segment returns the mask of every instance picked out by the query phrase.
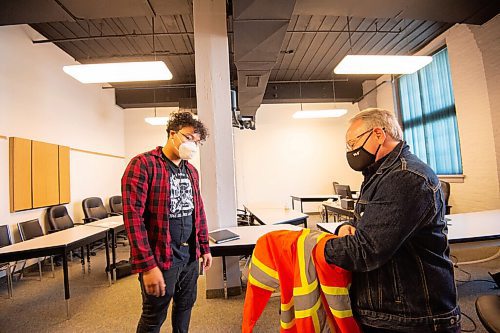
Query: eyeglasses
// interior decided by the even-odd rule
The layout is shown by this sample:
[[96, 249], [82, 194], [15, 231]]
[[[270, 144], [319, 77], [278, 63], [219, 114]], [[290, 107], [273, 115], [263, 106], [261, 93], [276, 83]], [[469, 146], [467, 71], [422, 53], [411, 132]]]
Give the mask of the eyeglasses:
[[183, 137], [187, 139], [188, 141], [193, 142], [198, 146], [202, 146], [202, 144], [201, 140], [195, 140], [191, 135], [187, 135], [183, 133], [180, 131], [177, 132], [180, 133]]
[[348, 141], [347, 140], [346, 146], [346, 150], [348, 151], [352, 151], [358, 142], [361, 137], [366, 134], [372, 131], [374, 129], [372, 128], [369, 129], [355, 137], [355, 138]]

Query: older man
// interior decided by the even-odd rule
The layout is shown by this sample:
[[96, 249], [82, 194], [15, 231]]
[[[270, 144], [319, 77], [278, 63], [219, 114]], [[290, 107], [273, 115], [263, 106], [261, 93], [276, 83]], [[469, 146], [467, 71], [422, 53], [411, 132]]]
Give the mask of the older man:
[[460, 332], [460, 310], [457, 304], [457, 296], [452, 262], [449, 257], [449, 249], [445, 216], [445, 206], [439, 180], [431, 168], [411, 153], [408, 146], [402, 139], [402, 131], [393, 113], [380, 109], [367, 109], [350, 120], [350, 126], [346, 134], [347, 150], [347, 160], [352, 169], [363, 172], [364, 180], [361, 187], [361, 194], [356, 205], [354, 220], [338, 228], [337, 233], [342, 237], [330, 240], [325, 248], [325, 255], [328, 262], [353, 272], [353, 279], [350, 293], [354, 315], [363, 327], [363, 332]]

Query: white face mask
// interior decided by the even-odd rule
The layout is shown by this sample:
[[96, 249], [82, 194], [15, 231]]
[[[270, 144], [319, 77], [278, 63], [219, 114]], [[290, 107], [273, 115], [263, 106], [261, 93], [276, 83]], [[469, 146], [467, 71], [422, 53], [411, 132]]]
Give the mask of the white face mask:
[[181, 144], [178, 149], [179, 155], [180, 158], [184, 160], [191, 160], [198, 151], [198, 147], [194, 142], [190, 141], [186, 141]]

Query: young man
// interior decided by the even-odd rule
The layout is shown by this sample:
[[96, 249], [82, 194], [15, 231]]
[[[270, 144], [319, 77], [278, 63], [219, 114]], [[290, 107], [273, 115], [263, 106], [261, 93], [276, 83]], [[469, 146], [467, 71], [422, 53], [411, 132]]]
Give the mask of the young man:
[[364, 174], [360, 198], [355, 206], [355, 220], [337, 229], [340, 238], [329, 240], [325, 248], [326, 261], [353, 272], [353, 278], [350, 292], [354, 316], [362, 326], [364, 332], [460, 332], [460, 310], [458, 306], [453, 267], [449, 254], [444, 200], [439, 180], [432, 169], [410, 152], [408, 146], [402, 139], [402, 132], [392, 112], [380, 109], [368, 109], [353, 117], [346, 135], [348, 164], [355, 170]]
[[198, 260], [201, 256], [204, 270], [210, 269], [212, 261], [209, 247], [208, 232], [203, 203], [200, 193], [198, 172], [187, 160], [191, 159], [197, 151], [199, 144], [207, 138], [207, 129], [188, 112], [173, 113], [167, 126], [168, 140], [164, 147], [160, 147], [134, 157], [128, 165], [122, 178], [123, 214], [131, 250], [131, 261], [133, 272], [139, 274], [143, 302], [142, 313], [136, 332], [158, 332], [166, 317], [169, 304], [173, 298], [172, 321], [173, 332], [188, 332], [191, 313], [197, 294], [197, 282], [199, 270]]

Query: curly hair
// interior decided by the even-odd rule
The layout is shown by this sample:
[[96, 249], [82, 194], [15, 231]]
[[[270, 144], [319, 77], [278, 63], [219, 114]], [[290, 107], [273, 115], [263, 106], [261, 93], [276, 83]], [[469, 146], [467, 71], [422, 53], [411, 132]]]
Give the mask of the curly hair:
[[169, 136], [172, 130], [176, 132], [185, 127], [194, 127], [194, 132], [200, 135], [200, 140], [205, 141], [209, 134], [207, 129], [202, 122], [194, 118], [192, 113], [188, 111], [182, 111], [178, 112], [170, 113], [170, 118], [167, 127], [167, 132]]

